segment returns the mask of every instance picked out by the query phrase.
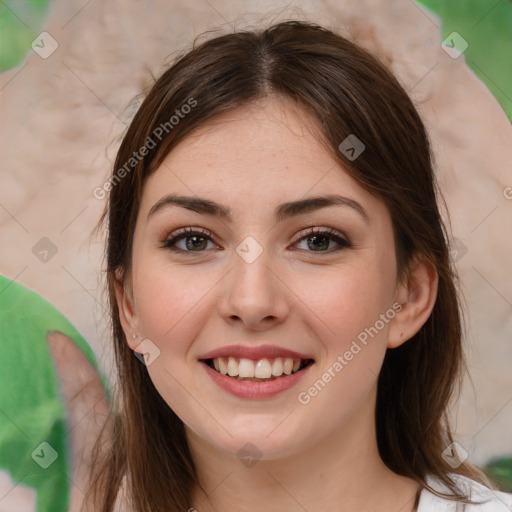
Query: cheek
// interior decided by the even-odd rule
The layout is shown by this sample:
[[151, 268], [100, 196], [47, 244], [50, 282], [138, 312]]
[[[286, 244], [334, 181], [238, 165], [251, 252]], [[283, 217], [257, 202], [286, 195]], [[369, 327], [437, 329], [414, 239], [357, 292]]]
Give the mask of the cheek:
[[171, 347], [176, 351], [180, 346], [180, 340], [192, 339], [198, 324], [194, 322], [195, 310], [207, 297], [207, 292], [212, 289], [215, 283], [212, 275], [206, 272], [199, 272], [192, 266], [188, 267], [170, 264], [162, 254], [142, 255], [138, 260], [134, 262], [133, 281], [139, 327], [142, 334], [158, 343], [162, 344], [164, 349], [169, 345], [168, 341], [172, 341]]
[[[141, 334], [153, 342], [158, 349], [158, 356], [147, 368], [151, 379], [161, 396], [179, 417], [187, 419], [196, 405], [191, 396], [200, 396], [198, 390], [193, 389], [191, 375], [196, 369], [197, 362], [189, 358], [189, 351], [192, 343], [200, 334], [202, 325], [199, 319], [201, 309], [208, 301], [208, 290], [212, 289], [214, 283], [209, 284], [207, 274], [203, 272], [199, 273], [191, 268], [187, 270], [156, 261], [143, 263], [140, 259], [138, 274], [134, 274], [134, 289], [139, 326]], [[196, 410], [192, 416], [201, 414], [201, 410]]]
[[384, 261], [377, 262], [362, 256], [354, 265], [347, 265], [300, 280], [294, 289], [304, 305], [301, 310], [302, 322], [311, 328], [313, 336], [322, 344], [317, 373], [311, 381], [303, 383], [299, 400], [302, 404], [314, 403], [309, 411], [318, 408], [319, 413], [323, 409], [339, 419], [357, 404], [375, 384], [385, 355], [388, 326], [395, 314], [392, 308], [393, 296], [393, 274], [383, 268]]
[[[323, 345], [317, 371], [308, 381], [304, 381], [298, 391], [297, 399], [307, 417], [323, 416], [326, 428], [344, 423], [351, 414], [364, 402], [368, 400], [369, 393], [374, 389], [386, 350], [388, 324], [394, 316], [390, 291], [377, 266], [367, 265], [363, 268], [338, 271], [324, 278], [315, 280], [316, 285], [311, 281], [308, 288], [299, 291], [306, 304], [301, 313], [306, 323], [315, 330], [313, 335]], [[317, 423], [312, 419], [310, 424], [307, 418], [303, 426], [306, 432], [310, 428], [310, 436], [316, 436]]]
[[350, 345], [351, 340], [366, 328], [375, 324], [380, 314], [385, 312], [391, 305], [392, 289], [383, 276], [379, 266], [370, 264], [366, 261], [366, 265], [354, 265], [334, 268], [297, 279], [293, 288], [300, 300], [306, 307], [302, 309], [301, 316], [305, 315], [309, 324], [315, 326], [318, 338], [323, 341], [329, 351], [343, 349], [345, 345]]

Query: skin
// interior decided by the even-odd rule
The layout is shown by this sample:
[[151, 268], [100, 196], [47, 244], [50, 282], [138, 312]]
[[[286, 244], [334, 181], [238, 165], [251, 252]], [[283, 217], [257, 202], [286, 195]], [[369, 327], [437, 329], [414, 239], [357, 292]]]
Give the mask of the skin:
[[[285, 100], [272, 97], [223, 115], [196, 130], [171, 151], [160, 167], [146, 181], [134, 236], [132, 269], [125, 286], [120, 279], [116, 289], [122, 322], [130, 348], [135, 349], [141, 340], [132, 340], [134, 332], [156, 344], [161, 354], [146, 368], [158, 391], [185, 424], [187, 437], [203, 489], [195, 488], [192, 505], [198, 512], [213, 510], [260, 510], [263, 502], [266, 510], [318, 510], [411, 511], [418, 484], [389, 470], [378, 456], [374, 419], [377, 379], [387, 348], [395, 348], [416, 334], [431, 313], [437, 290], [437, 274], [430, 264], [413, 261], [407, 282], [400, 282], [396, 273], [395, 249], [390, 214], [382, 201], [362, 189], [328, 153], [311, 131], [314, 121]], [[236, 398], [217, 387], [198, 362], [198, 356], [216, 348], [234, 343], [273, 344], [311, 355], [316, 363], [296, 386], [272, 398], [253, 400]], [[397, 303], [403, 307], [307, 405], [298, 402], [297, 393], [307, 390], [350, 347], [353, 340]], [[353, 207], [334, 205], [276, 222], [273, 211], [281, 203], [334, 192], [358, 202], [368, 214], [368, 222]], [[170, 193], [207, 198], [231, 208], [232, 222], [175, 206], [163, 208], [148, 218], [149, 211], [161, 198]], [[176, 243], [187, 255], [163, 248], [161, 242], [182, 227], [210, 229], [215, 239], [202, 240], [199, 250], [184, 238]], [[307, 245], [315, 240], [303, 238], [309, 228], [332, 228], [351, 241], [352, 248], [341, 248], [330, 238], [320, 240], [323, 250]], [[236, 248], [248, 235], [254, 238], [264, 252], [250, 264], [236, 253]], [[258, 448], [257, 463], [247, 467], [236, 454], [249, 442]]]

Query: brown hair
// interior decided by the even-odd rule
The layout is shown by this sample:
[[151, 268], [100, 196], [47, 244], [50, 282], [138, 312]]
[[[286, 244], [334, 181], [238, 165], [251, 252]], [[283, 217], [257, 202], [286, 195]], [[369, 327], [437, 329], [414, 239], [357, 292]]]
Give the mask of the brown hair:
[[[104, 431], [114, 438], [111, 449], [101, 458], [98, 451], [90, 488], [104, 512], [111, 510], [124, 475], [128, 477], [129, 493], [135, 509], [155, 512], [184, 511], [190, 507], [191, 490], [197, 481], [194, 464], [186, 442], [183, 423], [157, 392], [144, 365], [133, 356], [121, 327], [114, 289], [115, 273], [119, 269], [126, 279], [130, 272], [133, 234], [146, 178], [159, 167], [166, 155], [193, 130], [219, 114], [273, 94], [290, 100], [318, 121], [318, 138], [356, 181], [387, 204], [393, 224], [399, 279], [405, 279], [413, 255], [433, 263], [438, 275], [438, 294], [432, 313], [417, 335], [398, 348], [387, 351], [379, 377], [376, 412], [377, 440], [382, 461], [394, 472], [411, 478], [427, 488], [426, 475], [439, 477], [461, 501], [466, 499], [448, 473], [458, 473], [488, 484], [480, 470], [466, 462], [454, 470], [441, 455], [452, 439], [446, 410], [461, 378], [463, 366], [462, 323], [454, 272], [449, 257], [448, 236], [438, 209], [432, 156], [426, 130], [411, 100], [395, 78], [374, 56], [345, 38], [315, 24], [290, 20], [256, 31], [238, 31], [195, 44], [157, 79], [136, 113], [120, 145], [113, 171], [107, 208], [100, 222], [108, 218], [107, 276], [115, 354], [122, 406]], [[352, 162], [337, 148], [348, 135], [354, 134], [366, 145], [365, 151]], [[178, 108], [196, 102], [176, 124], [168, 122]], [[131, 161], [135, 152], [151, 140], [157, 144], [142, 157]], [[167, 125], [166, 136], [156, 142], [155, 129]]]

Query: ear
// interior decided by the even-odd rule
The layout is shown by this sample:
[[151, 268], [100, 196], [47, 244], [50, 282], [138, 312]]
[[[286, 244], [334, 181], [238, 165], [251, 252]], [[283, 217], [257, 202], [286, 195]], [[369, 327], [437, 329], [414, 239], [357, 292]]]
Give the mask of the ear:
[[115, 291], [121, 325], [122, 325], [129, 347], [133, 350], [139, 345], [140, 341], [138, 338], [134, 339], [133, 335], [139, 333], [138, 321], [134, 305], [133, 295], [129, 279], [125, 282], [121, 270], [116, 270], [114, 284]]
[[438, 286], [438, 275], [435, 267], [431, 262], [414, 257], [409, 267], [405, 282], [398, 284], [396, 292], [395, 299], [402, 307], [391, 321], [389, 326], [387, 348], [396, 348], [415, 335], [425, 323], [429, 317], [436, 301]]

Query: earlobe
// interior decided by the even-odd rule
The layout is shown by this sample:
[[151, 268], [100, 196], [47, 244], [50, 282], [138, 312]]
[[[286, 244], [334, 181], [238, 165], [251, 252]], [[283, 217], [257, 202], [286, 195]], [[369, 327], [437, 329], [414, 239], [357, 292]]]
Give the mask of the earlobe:
[[137, 318], [134, 307], [133, 295], [129, 283], [124, 281], [121, 273], [118, 269], [115, 276], [114, 285], [119, 314], [120, 321], [124, 331], [128, 344], [132, 350], [138, 345], [139, 341], [133, 335], [138, 333], [139, 331]]
[[436, 300], [438, 287], [438, 275], [435, 267], [430, 261], [413, 258], [409, 268], [408, 276], [405, 283], [398, 283], [395, 299], [403, 306], [389, 325], [387, 348], [396, 348], [415, 335], [427, 321], [433, 309]]

